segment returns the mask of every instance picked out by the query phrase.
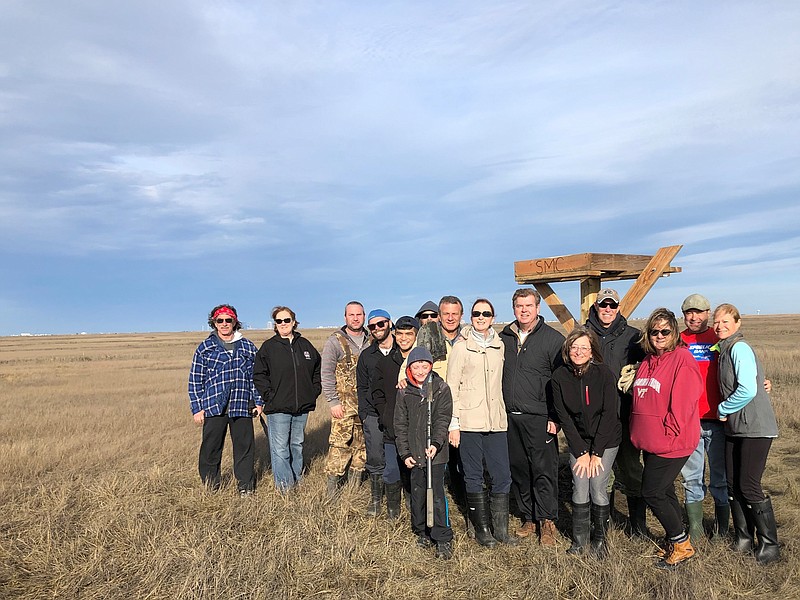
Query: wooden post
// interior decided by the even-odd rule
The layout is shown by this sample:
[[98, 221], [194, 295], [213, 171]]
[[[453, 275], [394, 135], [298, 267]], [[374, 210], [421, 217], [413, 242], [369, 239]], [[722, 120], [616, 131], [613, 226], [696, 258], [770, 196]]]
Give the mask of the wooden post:
[[591, 277], [580, 280], [581, 306], [581, 323], [583, 324], [587, 321], [591, 305], [595, 302], [597, 295], [601, 288], [601, 281], [599, 278]]
[[533, 283], [536, 289], [563, 326], [567, 333], [571, 332], [575, 325], [575, 320], [568, 309], [563, 302], [552, 289], [550, 285], [546, 283]]
[[681, 249], [683, 245], [677, 245], [662, 248], [653, 256], [646, 267], [642, 271], [632, 287], [628, 291], [620, 304], [620, 312], [627, 318], [632, 314], [635, 309], [650, 290], [667, 269], [671, 261]]

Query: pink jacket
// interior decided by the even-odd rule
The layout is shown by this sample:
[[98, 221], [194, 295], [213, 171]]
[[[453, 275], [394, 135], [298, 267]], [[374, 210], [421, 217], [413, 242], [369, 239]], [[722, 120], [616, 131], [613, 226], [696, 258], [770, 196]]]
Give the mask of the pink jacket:
[[685, 347], [679, 347], [660, 356], [648, 355], [638, 368], [632, 392], [633, 400], [630, 418], [630, 432], [632, 445], [644, 451], [666, 458], [688, 457], [697, 447], [700, 435], [698, 400], [704, 390], [704, 383], [695, 359]]

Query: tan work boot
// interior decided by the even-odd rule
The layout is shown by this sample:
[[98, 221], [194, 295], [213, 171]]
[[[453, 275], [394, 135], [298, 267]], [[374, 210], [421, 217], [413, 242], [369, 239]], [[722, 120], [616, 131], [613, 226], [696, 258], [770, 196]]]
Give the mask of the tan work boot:
[[516, 536], [522, 538], [526, 538], [535, 533], [536, 531], [535, 523], [532, 521], [527, 521], [516, 530]]
[[672, 551], [662, 560], [656, 565], [658, 568], [670, 570], [675, 569], [680, 563], [689, 559], [695, 555], [695, 551], [691, 544], [691, 540], [688, 536], [685, 541], [672, 543]]
[[557, 545], [556, 535], [557, 531], [554, 522], [550, 520], [540, 521], [540, 529], [539, 533], [540, 537], [540, 543], [542, 546], [553, 547]]

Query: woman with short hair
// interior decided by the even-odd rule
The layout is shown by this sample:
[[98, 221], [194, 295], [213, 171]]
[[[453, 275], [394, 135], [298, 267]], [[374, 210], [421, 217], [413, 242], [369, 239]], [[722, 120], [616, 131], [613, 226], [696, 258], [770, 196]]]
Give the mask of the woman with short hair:
[[591, 530], [591, 547], [594, 554], [600, 558], [607, 556], [606, 537], [610, 514], [610, 503], [607, 488], [621, 440], [621, 424], [618, 412], [618, 398], [615, 374], [603, 363], [599, 342], [595, 333], [587, 327], [578, 326], [567, 336], [562, 349], [563, 364], [555, 370], [552, 380], [554, 406], [569, 446], [573, 485], [572, 504], [573, 544], [566, 552], [573, 554], [583, 551], [589, 541]]
[[660, 555], [659, 568], [672, 569], [695, 554], [688, 534], [684, 528], [681, 506], [675, 492], [675, 480], [699, 442], [700, 430], [698, 403], [704, 384], [695, 359], [686, 347], [679, 344], [678, 325], [674, 313], [665, 308], [657, 308], [647, 319], [641, 342], [646, 355], [638, 369], [632, 390], [632, 405], [630, 421], [631, 443], [643, 451], [644, 467], [642, 478], [642, 496], [666, 532], [666, 548]]
[[772, 441], [778, 434], [777, 423], [769, 396], [765, 389], [763, 367], [740, 331], [741, 316], [737, 308], [730, 304], [722, 304], [715, 309], [713, 316], [713, 328], [719, 339], [719, 381], [721, 402], [718, 406], [719, 419], [725, 423], [726, 441], [726, 472], [729, 498], [735, 533], [734, 549], [740, 552], [753, 551], [754, 533], [758, 535], [758, 546], [754, 549], [758, 563], [765, 564], [778, 560], [780, 554], [775, 519], [770, 497], [765, 495], [761, 483]]
[[315, 410], [317, 398], [321, 392], [321, 357], [315, 347], [297, 331], [298, 322], [294, 311], [287, 306], [276, 306], [272, 312], [275, 335], [264, 342], [256, 355], [254, 371], [254, 383], [264, 402], [264, 412], [267, 416], [271, 462], [275, 486], [283, 494], [295, 485], [302, 479], [304, 432], [309, 412]]

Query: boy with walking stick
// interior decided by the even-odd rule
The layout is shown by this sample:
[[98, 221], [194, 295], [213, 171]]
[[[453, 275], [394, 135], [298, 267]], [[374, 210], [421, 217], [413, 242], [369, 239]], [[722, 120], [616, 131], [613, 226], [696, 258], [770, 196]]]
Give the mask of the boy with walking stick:
[[[419, 547], [426, 548], [436, 544], [436, 558], [448, 559], [452, 558], [452, 544], [453, 534], [449, 521], [448, 507], [444, 492], [444, 474], [448, 459], [448, 428], [452, 415], [452, 396], [447, 383], [438, 375], [432, 371], [433, 359], [429, 351], [423, 347], [417, 347], [409, 353], [406, 372], [407, 386], [397, 392], [394, 422], [398, 454], [411, 472], [411, 524]], [[426, 519], [426, 515], [432, 516], [432, 520]]]

